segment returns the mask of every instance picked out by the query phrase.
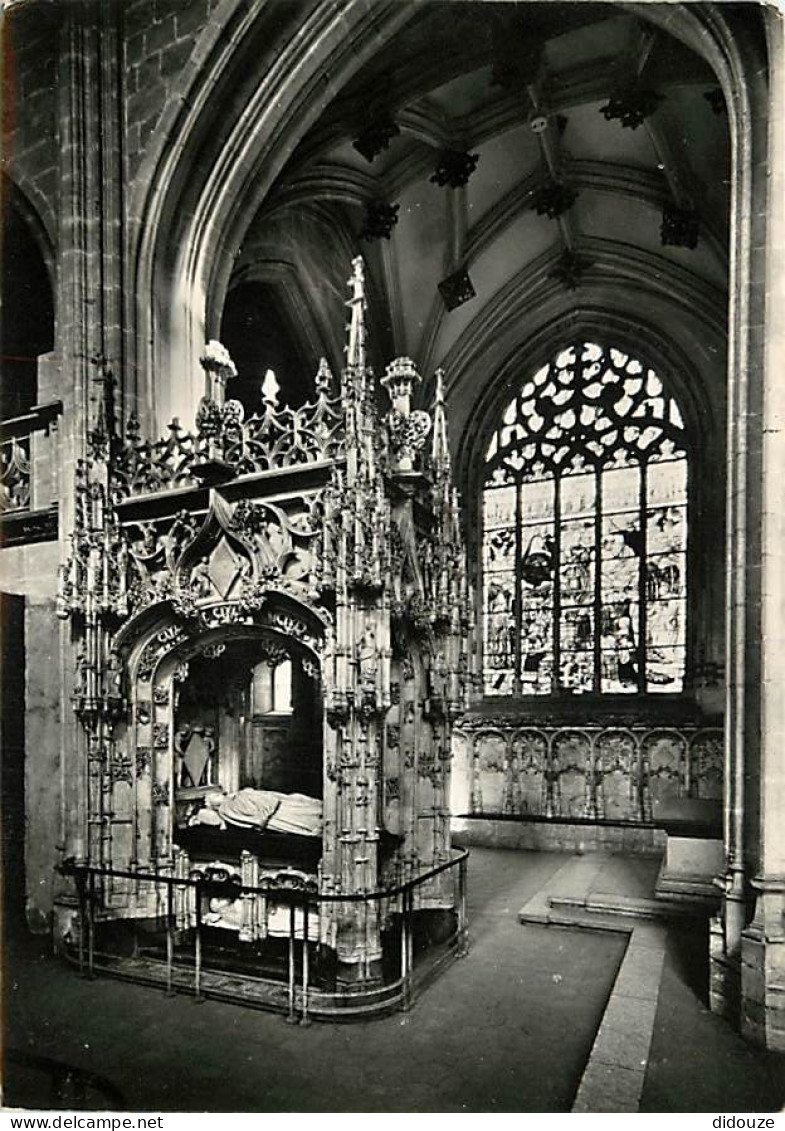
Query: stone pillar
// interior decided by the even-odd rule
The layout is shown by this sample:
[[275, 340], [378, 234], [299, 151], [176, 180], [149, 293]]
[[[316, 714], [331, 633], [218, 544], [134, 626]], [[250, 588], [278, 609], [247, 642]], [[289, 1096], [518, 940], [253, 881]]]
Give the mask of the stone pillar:
[[[106, 411], [106, 373], [110, 370], [118, 387], [122, 380], [122, 172], [120, 105], [122, 93], [118, 24], [122, 9], [108, 0], [73, 0], [62, 9], [58, 71], [58, 125], [60, 149], [59, 254], [56, 351], [60, 360], [60, 387], [63, 404], [60, 498], [60, 560], [65, 562], [70, 551], [69, 532], [74, 529], [75, 471], [78, 461], [87, 455], [89, 435]], [[85, 736], [72, 710], [76, 666], [71, 624], [62, 624], [60, 645], [61, 673], [60, 783], [62, 800], [62, 856], [84, 861], [87, 849], [87, 750]], [[65, 923], [74, 886], [68, 881], [58, 899]]]
[[[58, 113], [60, 152], [60, 188], [57, 350], [60, 356], [63, 406], [60, 518], [61, 562], [69, 555], [68, 533], [74, 528], [75, 466], [85, 455], [91, 372], [90, 358], [100, 352], [101, 344], [97, 331], [100, 245], [98, 237], [100, 202], [93, 146], [98, 127], [95, 93], [97, 85], [93, 55], [95, 40], [91, 12], [82, 2], [65, 6], [60, 31], [61, 41], [58, 76]], [[70, 625], [61, 627], [61, 679], [62, 723], [60, 743], [64, 857], [84, 861], [86, 852], [87, 753], [84, 738], [70, 704], [75, 682], [75, 659]], [[66, 884], [66, 896], [72, 892], [72, 884]]]
[[785, 67], [785, 19], [773, 11], [767, 14], [771, 93], [768, 117], [767, 224], [765, 247], [765, 313], [763, 351], [763, 381], [760, 432], [761, 474], [760, 587], [760, 750], [754, 802], [755, 827], [750, 830], [749, 861], [755, 872], [750, 882], [756, 899], [753, 919], [741, 935], [741, 1026], [744, 1036], [770, 1049], [785, 1050], [785, 511], [782, 488], [785, 477], [785, 323]]
[[[725, 864], [721, 915], [710, 924], [710, 1001], [712, 1009], [739, 1023], [741, 1003], [742, 936], [752, 912], [754, 893], [749, 881], [759, 867], [760, 785], [763, 779], [761, 617], [761, 538], [764, 498], [763, 405], [772, 305], [767, 296], [767, 274], [771, 274], [772, 209], [776, 206], [768, 182], [776, 165], [770, 150], [769, 126], [776, 118], [764, 60], [740, 27], [738, 38], [739, 73], [725, 88], [733, 153], [728, 345], [726, 662], [724, 806]], [[779, 20], [773, 14], [769, 24], [771, 31]]]

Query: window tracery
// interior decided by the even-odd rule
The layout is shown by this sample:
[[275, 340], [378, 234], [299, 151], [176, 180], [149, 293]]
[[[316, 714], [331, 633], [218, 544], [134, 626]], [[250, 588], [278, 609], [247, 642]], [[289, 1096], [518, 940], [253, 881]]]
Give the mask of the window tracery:
[[590, 342], [576, 342], [566, 347], [528, 379], [508, 405], [486, 451], [482, 496], [482, 535], [484, 692], [493, 696], [517, 694], [676, 692], [683, 690], [686, 658], [687, 448], [682, 412], [654, 370], [624, 351]]

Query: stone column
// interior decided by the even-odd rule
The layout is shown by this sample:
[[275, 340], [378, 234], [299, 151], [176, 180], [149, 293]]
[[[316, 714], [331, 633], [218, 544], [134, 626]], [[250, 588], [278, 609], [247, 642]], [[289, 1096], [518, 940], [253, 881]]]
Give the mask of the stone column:
[[[60, 151], [59, 256], [56, 351], [60, 360], [59, 386], [63, 402], [60, 499], [60, 559], [65, 562], [70, 551], [68, 534], [74, 527], [75, 467], [88, 453], [88, 438], [104, 408], [105, 377], [108, 367], [118, 384], [122, 378], [122, 330], [120, 322], [122, 283], [121, 133], [119, 107], [122, 94], [118, 24], [121, 8], [107, 0], [76, 0], [62, 7], [58, 72], [58, 124]], [[60, 665], [60, 691], [62, 722], [60, 733], [61, 840], [63, 857], [84, 861], [87, 849], [87, 752], [85, 736], [74, 715], [71, 704], [75, 681], [75, 654], [70, 623], [61, 628]], [[60, 902], [68, 913], [69, 882]]]
[[741, 935], [741, 1029], [748, 1038], [770, 1049], [785, 1050], [785, 511], [782, 486], [785, 476], [785, 274], [785, 20], [773, 10], [766, 14], [770, 65], [769, 147], [766, 177], [768, 182], [765, 257], [763, 380], [760, 429], [761, 479], [760, 576], [760, 749], [752, 809], [756, 821], [748, 833], [755, 907], [752, 921]]
[[772, 111], [764, 59], [740, 22], [735, 40], [737, 72], [725, 77], [724, 88], [732, 147], [733, 188], [731, 206], [727, 403], [726, 662], [724, 801], [725, 864], [721, 913], [711, 924], [710, 1000], [712, 1009], [738, 1023], [740, 1010], [742, 933], [751, 916], [753, 895], [748, 879], [757, 866], [756, 839], [760, 820], [759, 801], [761, 711], [760, 686], [760, 550], [762, 487], [761, 415], [767, 320], [766, 291], [770, 162], [768, 128]]

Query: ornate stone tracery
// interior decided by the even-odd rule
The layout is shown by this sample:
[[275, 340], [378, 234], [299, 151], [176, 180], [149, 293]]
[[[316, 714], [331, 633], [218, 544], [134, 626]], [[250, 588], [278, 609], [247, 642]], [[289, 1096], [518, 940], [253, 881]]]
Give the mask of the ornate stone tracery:
[[[363, 266], [358, 258], [352, 268], [348, 354], [338, 396], [325, 361], [318, 367], [315, 401], [296, 410], [280, 407], [274, 374], [264, 379], [262, 411], [245, 420], [240, 405], [222, 398], [232, 359], [211, 342], [202, 359], [207, 384], [193, 433], [172, 422], [167, 439], [150, 444], [131, 421], [124, 446], [108, 434], [78, 470], [76, 519], [70, 559], [62, 568], [58, 612], [72, 621], [77, 673], [74, 707], [82, 725], [87, 781], [81, 862], [112, 869], [152, 866], [173, 869], [182, 854], [173, 837], [180, 789], [203, 787], [206, 781], [235, 789], [241, 784], [236, 767], [221, 781], [221, 737], [206, 723], [175, 726], [177, 704], [201, 663], [221, 664], [229, 650], [249, 641], [271, 669], [293, 657], [321, 698], [324, 826], [319, 881], [322, 893], [369, 893], [449, 858], [448, 796], [452, 721], [464, 707], [469, 681], [470, 602], [450, 460], [441, 374], [432, 412], [412, 411], [411, 394], [419, 376], [408, 357], [394, 360], [381, 383], [390, 392], [391, 410], [379, 417], [373, 375], [366, 363]], [[319, 930], [322, 941], [334, 940], [342, 964], [367, 971], [381, 956], [379, 912], [366, 909], [361, 924], [357, 905], [322, 904]], [[150, 894], [108, 879], [102, 893], [106, 915], [151, 916]], [[416, 893], [421, 906], [451, 907], [453, 894], [434, 881]], [[394, 838], [394, 850], [381, 857], [380, 834]]]

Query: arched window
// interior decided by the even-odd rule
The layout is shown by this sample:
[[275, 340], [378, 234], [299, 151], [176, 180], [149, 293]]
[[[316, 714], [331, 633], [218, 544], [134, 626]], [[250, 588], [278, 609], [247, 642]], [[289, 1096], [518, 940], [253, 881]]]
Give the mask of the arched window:
[[582, 341], [568, 346], [527, 380], [507, 407], [487, 449], [482, 498], [482, 561], [484, 688], [486, 695], [544, 695], [564, 693], [681, 692], [685, 670], [687, 509], [687, 461], [683, 417], [654, 370], [621, 350]]
[[251, 693], [251, 711], [254, 716], [269, 714], [291, 714], [293, 710], [292, 699], [292, 662], [288, 659], [281, 660], [272, 668], [267, 658], [257, 664], [252, 672]]

